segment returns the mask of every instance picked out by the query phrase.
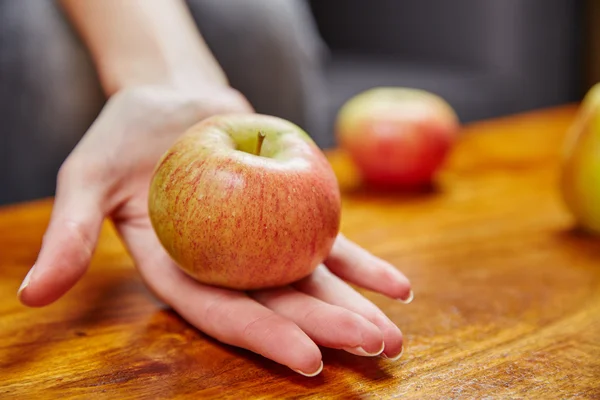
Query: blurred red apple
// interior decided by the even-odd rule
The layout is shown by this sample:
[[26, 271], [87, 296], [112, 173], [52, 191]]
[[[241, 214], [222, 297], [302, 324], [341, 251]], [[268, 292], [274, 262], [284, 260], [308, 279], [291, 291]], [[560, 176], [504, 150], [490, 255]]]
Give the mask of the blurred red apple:
[[331, 166], [322, 152], [305, 132], [293, 123], [276, 117], [254, 114], [212, 116], [188, 130], [161, 158], [152, 179], [149, 196], [149, 213], [152, 225], [162, 245], [181, 268], [200, 282], [221, 287], [246, 290], [286, 285], [309, 275], [328, 255], [339, 231], [341, 204], [338, 183]]
[[430, 184], [443, 163], [457, 136], [460, 126], [459, 120], [451, 106], [439, 96], [422, 90], [396, 87], [383, 87], [371, 89], [356, 95], [343, 105], [338, 114], [336, 125], [336, 135], [340, 147], [348, 153], [366, 182], [377, 186], [413, 188]]

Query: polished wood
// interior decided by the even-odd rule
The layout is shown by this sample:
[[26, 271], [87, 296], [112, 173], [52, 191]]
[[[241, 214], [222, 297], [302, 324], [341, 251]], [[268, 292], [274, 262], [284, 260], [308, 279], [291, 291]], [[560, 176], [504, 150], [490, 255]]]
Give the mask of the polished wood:
[[111, 227], [106, 225], [90, 271], [71, 293], [50, 307], [30, 310], [20, 305], [15, 295], [22, 278], [34, 261], [50, 211], [49, 201], [7, 207], [0, 211], [0, 398], [14, 399], [65, 398], [153, 399], [170, 398], [393, 398], [418, 399], [445, 398], [600, 398], [600, 239], [579, 232], [563, 206], [556, 186], [563, 136], [576, 108], [570, 106], [467, 125], [435, 188], [418, 194], [378, 193], [360, 188], [344, 154], [336, 151], [329, 154], [344, 190], [343, 231], [352, 239], [401, 268], [414, 284], [415, 300], [408, 306], [365, 291], [405, 332], [406, 352], [398, 362], [358, 357], [336, 351], [324, 350], [325, 369], [317, 378], [306, 378], [249, 352], [222, 345], [193, 329], [175, 314], [155, 301], [144, 287]]

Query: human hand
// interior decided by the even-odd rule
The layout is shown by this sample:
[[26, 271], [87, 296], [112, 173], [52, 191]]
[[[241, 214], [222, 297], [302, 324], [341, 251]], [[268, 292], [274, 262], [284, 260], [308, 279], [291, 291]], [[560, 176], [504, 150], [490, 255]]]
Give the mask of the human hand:
[[245, 293], [200, 284], [181, 271], [161, 246], [150, 224], [147, 209], [147, 194], [152, 173], [159, 158], [188, 127], [211, 115], [232, 112], [253, 112], [249, 104], [235, 91], [221, 87], [210, 87], [196, 95], [157, 87], [141, 87], [124, 91], [113, 96], [95, 122], [62, 166], [58, 177], [57, 192], [51, 218], [37, 261], [25, 279], [19, 293], [21, 303], [34, 307], [45, 306], [60, 298], [84, 275], [96, 247], [102, 223], [105, 218], [111, 219], [130, 253], [143, 280], [153, 293], [197, 328], [221, 342], [251, 350], [307, 376], [314, 376], [322, 370], [321, 354], [318, 345], [345, 350], [356, 355], [396, 358], [402, 353], [402, 335], [399, 329], [373, 304], [348, 285], [346, 281], [397, 299], [413, 297], [408, 280], [393, 267], [372, 255], [340, 235], [329, 257], [311, 276], [287, 287]]

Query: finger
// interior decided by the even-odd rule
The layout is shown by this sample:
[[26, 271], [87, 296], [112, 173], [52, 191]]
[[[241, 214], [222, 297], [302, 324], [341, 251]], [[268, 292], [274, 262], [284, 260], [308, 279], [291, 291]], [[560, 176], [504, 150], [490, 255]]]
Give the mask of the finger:
[[297, 289], [307, 294], [333, 305], [339, 306], [361, 315], [374, 324], [380, 329], [383, 335], [385, 346], [382, 355], [384, 358], [397, 359], [402, 355], [403, 345], [403, 338], [400, 330], [380, 309], [343, 281], [323, 266], [319, 266], [311, 276], [300, 281], [294, 285]]
[[332, 250], [325, 263], [329, 270], [344, 280], [370, 290], [377, 292], [409, 304], [413, 298], [413, 294], [409, 280], [399, 271], [394, 267], [385, 261], [377, 257], [340, 234], [336, 240]]
[[47, 305], [55, 301], [72, 288], [75, 284], [84, 274], [89, 264], [98, 239], [104, 216], [99, 204], [98, 197], [93, 190], [87, 190], [83, 187], [64, 179], [60, 179], [49, 225], [44, 236], [41, 249], [37, 260], [25, 278], [18, 293], [19, 300], [27, 306], [36, 307]]
[[375, 356], [381, 354], [384, 348], [383, 336], [379, 328], [363, 317], [344, 308], [331, 305], [313, 297], [289, 287], [284, 288], [258, 291], [250, 295], [263, 305], [295, 323], [313, 340], [320, 345], [332, 348], [342, 349], [356, 355], [365, 356]]
[[190, 323], [212, 337], [224, 343], [247, 349], [286, 366], [305, 376], [314, 376], [320, 373], [323, 367], [321, 354], [317, 345], [292, 321], [277, 314], [242, 293], [199, 284], [176, 267], [162, 248], [151, 228], [122, 227], [120, 231], [137, 264], [144, 279], [155, 293]]
[[196, 284], [186, 277], [189, 282], [181, 287], [175, 296], [170, 296], [169, 303], [181, 316], [207, 334], [224, 343], [247, 349], [286, 366], [306, 376], [318, 375], [322, 368], [321, 354], [316, 344], [293, 322], [277, 314], [240, 292], [230, 291]]

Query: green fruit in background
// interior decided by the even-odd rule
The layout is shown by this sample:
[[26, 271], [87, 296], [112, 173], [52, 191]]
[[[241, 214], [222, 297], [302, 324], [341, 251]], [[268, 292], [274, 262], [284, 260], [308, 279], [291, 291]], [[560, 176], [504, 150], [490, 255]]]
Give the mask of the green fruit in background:
[[561, 179], [561, 189], [565, 203], [575, 218], [579, 226], [587, 231], [600, 234], [600, 82], [589, 90], [584, 99], [576, 117], [568, 133]]

